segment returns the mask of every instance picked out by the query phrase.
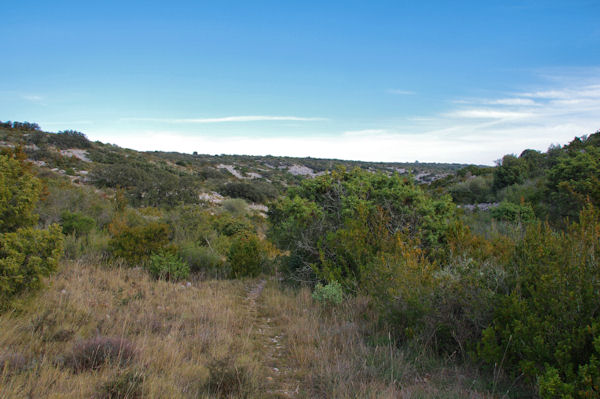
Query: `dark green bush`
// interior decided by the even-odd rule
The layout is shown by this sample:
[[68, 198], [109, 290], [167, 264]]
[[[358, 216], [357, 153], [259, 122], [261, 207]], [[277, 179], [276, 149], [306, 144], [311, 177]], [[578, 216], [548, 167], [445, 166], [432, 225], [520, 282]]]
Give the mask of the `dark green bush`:
[[83, 236], [88, 234], [95, 228], [96, 224], [94, 219], [77, 212], [71, 212], [64, 210], [61, 215], [61, 223], [64, 234], [73, 234], [76, 236]]
[[242, 198], [257, 203], [262, 203], [268, 200], [276, 198], [278, 194], [278, 190], [272, 185], [268, 183], [257, 181], [251, 182], [234, 182], [223, 185], [218, 190], [221, 194], [235, 198]]
[[493, 323], [485, 330], [479, 350], [480, 356], [490, 362], [501, 363], [515, 374], [522, 373], [532, 381], [538, 381], [541, 395], [546, 398], [563, 397], [597, 397], [600, 378], [600, 316], [598, 302], [600, 286], [600, 212], [590, 206], [580, 214], [580, 222], [571, 224], [565, 232], [556, 232], [546, 224], [537, 223], [529, 226], [523, 240], [518, 243], [507, 269], [512, 288], [508, 294], [500, 297]]
[[159, 252], [159, 253], [151, 255], [147, 267], [149, 272], [154, 278], [169, 281], [176, 281], [184, 279], [188, 277], [190, 270], [189, 266], [176, 255], [169, 252]]
[[504, 201], [496, 207], [491, 209], [491, 214], [494, 219], [502, 221], [515, 222], [529, 222], [535, 220], [535, 215], [531, 205], [527, 204], [520, 205]]
[[83, 133], [77, 131], [71, 130], [66, 130], [60, 132], [56, 134], [48, 134], [47, 138], [50, 143], [62, 149], [77, 148], [83, 149], [91, 147], [91, 143]]

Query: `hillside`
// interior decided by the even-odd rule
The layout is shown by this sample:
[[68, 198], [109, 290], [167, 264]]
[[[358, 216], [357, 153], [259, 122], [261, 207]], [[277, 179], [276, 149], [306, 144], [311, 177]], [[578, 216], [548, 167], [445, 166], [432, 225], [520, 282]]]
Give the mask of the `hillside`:
[[0, 123], [0, 147], [22, 146], [27, 158], [40, 168], [68, 177], [76, 184], [91, 184], [101, 189], [121, 187], [125, 189], [130, 199], [137, 205], [172, 205], [182, 203], [198, 203], [199, 198], [210, 201], [219, 201], [221, 196], [243, 198], [254, 203], [265, 203], [304, 179], [317, 176], [339, 167], [356, 168], [389, 174], [397, 173], [406, 176], [412, 175], [417, 182], [426, 183], [442, 178], [465, 166], [457, 164], [413, 163], [379, 163], [322, 159], [263, 156], [213, 155], [154, 152], [140, 152], [100, 142], [91, 142], [80, 132], [70, 131], [51, 133], [41, 131], [35, 123]]
[[250, 398], [543, 397], [595, 397], [599, 391], [600, 271], [600, 132], [576, 138], [565, 146], [553, 146], [546, 152], [526, 150], [519, 155], [507, 154], [494, 168], [471, 165], [371, 163], [316, 159], [139, 152], [88, 140], [81, 132], [46, 133], [29, 123], [3, 123], [0, 129], [0, 397], [187, 398]]

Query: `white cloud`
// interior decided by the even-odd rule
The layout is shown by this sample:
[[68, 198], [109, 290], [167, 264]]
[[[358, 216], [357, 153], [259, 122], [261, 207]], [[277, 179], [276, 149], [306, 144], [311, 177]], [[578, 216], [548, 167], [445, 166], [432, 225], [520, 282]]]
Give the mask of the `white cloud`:
[[386, 91], [390, 94], [401, 95], [412, 95], [416, 94], [414, 91], [398, 89], [390, 89]]
[[365, 129], [361, 130], [357, 130], [347, 131], [343, 132], [344, 136], [357, 136], [355, 137], [364, 136], [369, 136], [386, 134], [390, 133], [385, 129]]
[[[508, 153], [519, 153], [528, 148], [545, 151], [550, 144], [570, 142], [575, 136], [592, 133], [600, 128], [600, 71], [592, 77], [552, 80], [535, 90], [516, 91], [509, 96], [500, 92], [496, 98], [489, 96], [451, 103], [446, 111], [397, 119], [361, 121], [361, 125], [354, 128], [347, 125], [328, 135], [293, 136], [282, 128], [279, 137], [268, 137], [246, 125], [240, 127], [237, 135], [220, 135], [209, 126], [203, 126], [202, 135], [193, 127], [185, 129], [175, 128], [162, 131], [148, 131], [138, 130], [137, 134], [123, 135], [121, 130], [112, 133], [87, 131], [89, 137], [140, 150], [159, 150], [216, 154], [227, 153], [232, 154], [305, 156], [373, 161], [393, 161], [452, 162], [488, 164]], [[234, 116], [222, 118], [156, 120], [172, 123], [209, 123], [266, 120], [320, 120], [316, 118], [269, 116]], [[316, 124], [320, 131], [331, 127]]]
[[185, 123], [194, 124], [224, 123], [231, 122], [246, 122], [269, 121], [318, 121], [327, 120], [324, 118], [289, 116], [250, 115], [244, 115], [242, 116], [233, 116], [210, 118], [137, 118], [133, 117], [129, 118], [121, 118], [122, 121], [130, 121], [153, 122], [166, 123], [181, 124]]
[[524, 118], [528, 117], [533, 114], [529, 112], [514, 111], [491, 109], [466, 109], [464, 110], [458, 110], [447, 113], [446, 115], [453, 118], [483, 119], [505, 119]]
[[486, 103], [490, 104], [503, 105], [523, 106], [523, 105], [527, 106], [531, 106], [538, 105], [535, 101], [529, 98], [502, 98], [500, 99], [492, 100]]

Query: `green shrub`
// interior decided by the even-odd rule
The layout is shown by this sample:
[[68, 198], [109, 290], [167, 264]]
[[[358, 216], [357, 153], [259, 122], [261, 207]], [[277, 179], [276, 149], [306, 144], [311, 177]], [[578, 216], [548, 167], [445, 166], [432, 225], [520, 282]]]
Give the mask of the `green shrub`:
[[264, 254], [262, 250], [260, 240], [256, 234], [239, 234], [234, 237], [227, 257], [231, 268], [230, 277], [234, 278], [247, 277], [254, 277], [260, 274], [262, 265], [264, 258]]
[[234, 182], [223, 185], [218, 190], [221, 194], [235, 198], [242, 198], [255, 203], [261, 203], [277, 197], [278, 193], [277, 189], [269, 183], [257, 181], [251, 182]]
[[246, 215], [248, 211], [248, 207], [246, 202], [242, 199], [237, 198], [235, 199], [229, 199], [222, 202], [222, 206], [224, 210], [230, 214], [235, 217], [242, 217]]
[[211, 248], [199, 246], [195, 244], [182, 245], [179, 251], [182, 258], [189, 266], [192, 273], [205, 273], [208, 275], [216, 277], [223, 277], [221, 274], [224, 264], [222, 257]]
[[12, 299], [18, 295], [32, 292], [41, 287], [42, 283], [42, 278], [48, 276], [57, 269], [59, 260], [63, 250], [63, 237], [60, 226], [54, 224], [44, 231], [32, 228], [38, 217], [33, 212], [39, 197], [41, 184], [38, 179], [33, 176], [26, 165], [18, 160], [11, 157], [2, 155], [0, 159], [0, 310], [6, 308]]
[[494, 219], [503, 221], [514, 222], [529, 222], [535, 219], [535, 214], [530, 204], [524, 204], [520, 205], [504, 201], [496, 207], [491, 210], [491, 214]]
[[155, 253], [167, 247], [169, 243], [169, 235], [170, 231], [167, 224], [156, 222], [150, 222], [144, 225], [131, 227], [127, 226], [118, 229], [112, 238], [109, 242], [109, 249], [114, 256], [124, 258], [129, 264], [137, 264], [146, 262], [152, 253]]
[[579, 215], [580, 222], [571, 224], [565, 232], [554, 231], [549, 225], [538, 223], [529, 226], [522, 241], [518, 243], [507, 268], [511, 288], [508, 294], [501, 296], [491, 325], [485, 329], [478, 353], [482, 358], [493, 363], [503, 363], [507, 369], [516, 374], [522, 373], [532, 381], [538, 380], [541, 396], [549, 398], [571, 395], [584, 398], [596, 396], [600, 379], [600, 316], [598, 312], [598, 294], [600, 290], [600, 245], [600, 212], [590, 206]]
[[341, 285], [335, 280], [330, 282], [324, 286], [320, 283], [316, 285], [312, 294], [312, 298], [318, 302], [324, 305], [338, 305], [342, 303], [343, 299], [343, 291]]
[[182, 280], [188, 277], [190, 270], [189, 266], [176, 255], [168, 252], [159, 252], [161, 253], [154, 254], [150, 256], [150, 260], [147, 267], [152, 276], [158, 279], [172, 281]]
[[454, 217], [454, 209], [448, 195], [435, 199], [429, 196], [411, 180], [396, 175], [388, 176], [382, 173], [375, 174], [358, 169], [349, 172], [339, 168], [331, 173], [303, 181], [300, 187], [270, 207], [269, 219], [271, 223], [270, 238], [283, 249], [290, 251], [288, 270], [293, 274], [302, 273], [310, 267], [318, 279], [326, 281], [336, 280], [348, 291], [357, 292], [365, 281], [369, 265], [383, 253], [394, 252], [398, 242], [398, 235], [406, 235], [406, 239], [413, 240], [426, 250], [426, 254], [432, 258], [444, 253], [448, 224]]
[[31, 226], [37, 222], [37, 216], [33, 212], [38, 201], [41, 189], [41, 182], [31, 174], [26, 165], [22, 164], [19, 160], [6, 156], [0, 154], [0, 233], [13, 231], [20, 227], [27, 226]]
[[73, 234], [78, 237], [89, 234], [95, 227], [96, 223], [94, 219], [77, 212], [70, 212], [65, 210], [61, 215], [61, 222], [63, 233], [68, 235]]

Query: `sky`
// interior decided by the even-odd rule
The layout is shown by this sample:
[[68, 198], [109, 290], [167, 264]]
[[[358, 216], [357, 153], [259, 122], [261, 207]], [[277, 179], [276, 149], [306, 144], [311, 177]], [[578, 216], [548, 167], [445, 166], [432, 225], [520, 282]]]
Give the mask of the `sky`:
[[226, 154], [305, 156], [369, 161], [493, 163], [507, 153], [517, 153], [529, 148], [543, 151], [553, 144], [565, 144], [573, 138], [600, 130], [600, 0], [397, 1], [225, 1], [34, 1], [0, 1], [0, 120], [37, 122], [45, 131], [79, 130], [92, 139], [134, 149]]

